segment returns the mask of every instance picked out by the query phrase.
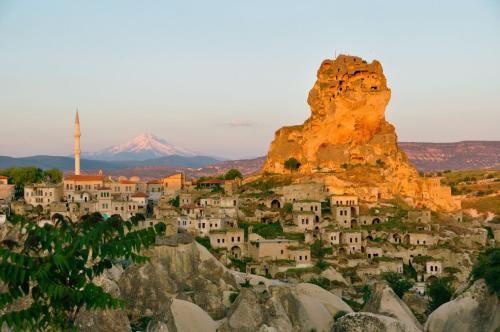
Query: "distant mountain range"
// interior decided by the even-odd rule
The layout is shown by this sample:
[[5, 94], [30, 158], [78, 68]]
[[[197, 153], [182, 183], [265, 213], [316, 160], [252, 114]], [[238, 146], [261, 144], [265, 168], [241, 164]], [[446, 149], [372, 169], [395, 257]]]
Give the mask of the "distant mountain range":
[[[176, 147], [166, 149], [164, 141], [151, 136], [139, 135], [144, 139], [136, 139], [121, 145], [120, 149], [115, 147], [106, 149], [96, 154], [108, 160], [95, 160], [87, 158], [82, 159], [81, 165], [83, 170], [92, 171], [102, 170], [113, 175], [137, 175], [143, 178], [155, 178], [184, 170], [188, 176], [202, 176], [220, 174], [231, 168], [238, 168], [245, 174], [251, 174], [259, 172], [265, 160], [265, 157], [244, 160], [222, 161], [218, 158], [193, 154], [187, 150]], [[491, 168], [500, 169], [500, 141], [464, 141], [453, 143], [428, 143], [400, 142], [399, 145], [407, 154], [412, 163], [420, 170], [426, 171], [475, 169], [480, 168]], [[16, 158], [5, 156], [0, 156], [0, 169], [10, 167], [35, 166], [45, 169], [50, 168], [57, 168], [67, 172], [73, 171], [74, 161], [73, 157], [48, 156], [36, 156]], [[185, 155], [174, 154], [140, 160], [153, 154], [181, 153]], [[135, 160], [119, 160], [125, 156], [135, 157]], [[134, 141], [140, 144], [128, 144]]]
[[406, 153], [411, 161], [419, 170], [426, 171], [453, 170], [459, 170], [485, 168], [493, 168], [500, 169], [500, 141], [463, 141], [452, 143], [430, 143], [400, 142], [399, 145]]
[[[220, 162], [220, 159], [206, 156], [193, 156], [191, 157], [174, 155], [157, 158], [136, 161], [132, 160], [114, 161], [110, 161], [83, 159], [81, 161], [81, 167], [83, 170], [94, 171], [101, 170], [106, 171], [151, 166], [186, 167], [198, 168], [210, 164]], [[44, 169], [53, 168], [57, 168], [63, 171], [72, 171], [74, 168], [74, 159], [71, 157], [49, 156], [40, 155], [35, 156], [15, 158], [6, 156], [0, 156], [0, 168], [34, 166]]]
[[157, 137], [151, 134], [143, 133], [124, 143], [113, 146], [94, 153], [83, 154], [86, 159], [113, 161], [142, 161], [169, 156], [192, 157], [197, 157], [201, 155], [190, 150], [171, 144], [165, 140]]

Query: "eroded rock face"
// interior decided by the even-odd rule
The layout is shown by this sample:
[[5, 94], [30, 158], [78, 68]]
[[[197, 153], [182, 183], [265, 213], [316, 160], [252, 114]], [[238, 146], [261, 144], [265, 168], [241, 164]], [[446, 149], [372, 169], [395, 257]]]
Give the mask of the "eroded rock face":
[[130, 303], [129, 311], [134, 320], [144, 316], [151, 316], [155, 313], [166, 310], [165, 305], [173, 298], [179, 298], [193, 302], [202, 308], [214, 319], [222, 319], [225, 315], [226, 309], [223, 303], [223, 292], [238, 287], [232, 274], [203, 247], [195, 242], [188, 244], [180, 244], [173, 246], [156, 246], [143, 254], [152, 257], [148, 263], [129, 267], [121, 276], [119, 285], [123, 298]]
[[173, 299], [164, 311], [156, 314], [152, 321], [148, 325], [146, 332], [196, 332], [200, 331], [215, 332], [217, 328], [217, 324], [205, 311], [195, 304], [187, 301], [177, 299]]
[[[114, 310], [82, 310], [78, 315], [75, 324], [80, 332], [130, 332], [131, 330], [130, 323], [125, 310], [119, 309]], [[94, 280], [97, 285], [102, 287], [103, 290], [115, 297], [119, 298], [121, 295], [120, 290], [116, 282], [103, 276]], [[113, 268], [110, 274], [115, 273], [119, 269]]]
[[270, 286], [268, 294], [257, 293], [254, 289], [243, 289], [229, 312], [228, 316], [219, 329], [220, 332], [247, 331], [277, 331], [281, 332], [290, 331], [328, 331], [333, 321], [334, 315], [339, 311], [352, 312], [351, 308], [337, 296], [315, 285], [309, 284], [299, 284], [295, 286], [290, 285]]
[[422, 327], [409, 308], [394, 292], [389, 286], [383, 283], [377, 283], [372, 289], [370, 298], [362, 310], [395, 318], [416, 330], [422, 330]]
[[356, 312], [344, 316], [334, 323], [331, 329], [331, 332], [364, 332], [368, 331], [373, 332], [416, 332], [420, 330], [407, 326], [402, 322], [394, 318], [382, 315], [364, 312]]
[[444, 304], [435, 310], [429, 317], [423, 331], [430, 332], [461, 331], [490, 332], [495, 332], [500, 330], [500, 299], [494, 294], [490, 294], [486, 285], [483, 280], [478, 280], [466, 291], [453, 300]]
[[[323, 61], [317, 73], [317, 80], [309, 94], [308, 100], [311, 110], [311, 115], [303, 125], [284, 127], [277, 130], [262, 171], [273, 173], [288, 173], [284, 166], [286, 160], [293, 157], [300, 162], [299, 173], [310, 174], [319, 172], [340, 171], [347, 167], [366, 166], [362, 173], [372, 173], [356, 183], [345, 183], [346, 178], [338, 179], [334, 176], [327, 182], [344, 182], [342, 186], [363, 188], [369, 191], [375, 187], [381, 196], [402, 195], [427, 203], [428, 207], [452, 210], [458, 207], [456, 202], [452, 201], [449, 189], [434, 188], [434, 183], [419, 177], [417, 170], [410, 164], [406, 155], [397, 145], [397, 138], [394, 126], [385, 120], [385, 110], [391, 95], [380, 63], [375, 60], [370, 64], [358, 57], [341, 55], [335, 59]], [[345, 192], [349, 194], [361, 194], [354, 192]]]
[[385, 120], [385, 109], [389, 101], [391, 93], [387, 86], [382, 67], [378, 61], [374, 61], [370, 64], [358, 57], [341, 55], [334, 60], [324, 60], [317, 73], [317, 80], [309, 94], [308, 100], [311, 110], [311, 116], [303, 125], [281, 128], [277, 132], [264, 167], [269, 172], [284, 173], [284, 161], [293, 156], [301, 162], [300, 172], [307, 173], [318, 168], [337, 169], [344, 163], [368, 163], [375, 164], [377, 160], [407, 162], [405, 154], [397, 147], [394, 127]]

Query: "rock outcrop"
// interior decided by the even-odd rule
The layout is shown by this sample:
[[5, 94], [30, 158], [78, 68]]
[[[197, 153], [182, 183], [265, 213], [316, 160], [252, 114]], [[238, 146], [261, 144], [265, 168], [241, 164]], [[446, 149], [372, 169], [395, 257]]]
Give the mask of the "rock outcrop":
[[311, 110], [311, 115], [303, 125], [284, 127], [278, 130], [272, 143], [262, 171], [273, 173], [290, 173], [285, 167], [285, 161], [294, 157], [300, 164], [298, 174], [310, 174], [343, 173], [357, 167], [363, 167], [354, 177], [331, 174], [327, 182], [341, 184], [337, 191], [350, 191], [354, 186], [369, 191], [376, 187], [376, 196], [388, 198], [395, 195], [407, 196], [415, 200], [415, 204], [424, 204], [430, 208], [453, 210], [459, 206], [452, 200], [449, 188], [443, 188], [434, 182], [420, 178], [418, 172], [410, 163], [405, 153], [398, 147], [395, 127], [385, 120], [385, 110], [391, 95], [380, 63], [375, 60], [370, 64], [358, 57], [341, 55], [335, 59], [323, 61], [317, 73], [317, 80], [309, 94], [308, 100]]
[[169, 303], [171, 298], [177, 298], [190, 301], [198, 305], [214, 319], [224, 318], [226, 309], [223, 303], [223, 291], [235, 290], [238, 286], [233, 275], [202, 246], [195, 242], [187, 243], [183, 240], [180, 244], [170, 241], [170, 245], [159, 245], [143, 253], [151, 258], [147, 264], [130, 266], [122, 275], [119, 281], [119, 285], [122, 297], [130, 303], [130, 315], [135, 319], [166, 310], [165, 305]]
[[423, 331], [430, 332], [461, 331], [490, 332], [496, 332], [500, 330], [500, 300], [498, 296], [489, 292], [488, 288], [483, 280], [477, 280], [470, 288], [453, 300], [442, 305], [433, 312], [429, 317]]
[[422, 330], [422, 326], [405, 303], [399, 298], [389, 286], [384, 283], [377, 283], [372, 289], [370, 298], [363, 308], [363, 311], [389, 316], [397, 319], [413, 329], [418, 330]]
[[176, 299], [169, 301], [168, 307], [165, 311], [157, 313], [152, 321], [148, 325], [146, 332], [196, 332], [200, 331], [213, 332], [217, 331], [217, 324], [205, 311], [195, 304], [187, 301]]
[[228, 317], [218, 330], [224, 332], [271, 330], [279, 332], [292, 331], [328, 331], [333, 321], [334, 316], [338, 311], [352, 312], [351, 308], [337, 296], [313, 284], [299, 284], [295, 286], [289, 285], [270, 286], [268, 293], [258, 293], [252, 289], [243, 289], [228, 313]]
[[[82, 310], [78, 315], [75, 324], [80, 332], [130, 332], [131, 330], [130, 323], [125, 310], [119, 309], [113, 310]], [[121, 292], [113, 277], [119, 277], [121, 271], [120, 268], [114, 267], [102, 276], [94, 280], [94, 283], [103, 288], [103, 290], [117, 298], [121, 297]]]
[[364, 332], [368, 331], [373, 332], [419, 332], [420, 330], [414, 328], [406, 325], [402, 322], [391, 317], [364, 312], [356, 312], [344, 316], [335, 322], [331, 328], [331, 332]]

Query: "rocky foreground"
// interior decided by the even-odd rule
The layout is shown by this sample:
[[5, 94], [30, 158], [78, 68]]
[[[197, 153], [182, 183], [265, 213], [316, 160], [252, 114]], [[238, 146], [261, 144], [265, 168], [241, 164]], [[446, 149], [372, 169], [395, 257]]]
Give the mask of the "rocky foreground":
[[424, 329], [403, 301], [399, 299], [389, 287], [383, 284], [374, 285], [370, 299], [361, 312], [354, 312], [340, 297], [312, 284], [304, 283], [290, 284], [229, 270], [187, 234], [178, 234], [165, 239], [146, 253], [152, 258], [149, 263], [142, 265], [133, 265], [125, 269], [116, 266], [95, 282], [114, 295], [123, 298], [128, 304], [126, 310], [112, 310], [81, 313], [77, 321], [80, 330], [101, 332], [114, 331], [132, 331], [132, 324], [137, 329], [139, 322], [143, 322], [142, 330], [150, 332], [231, 331], [384, 331], [404, 332], [423, 331], [435, 332], [442, 331], [496, 331], [500, 326], [500, 304], [497, 297], [488, 293], [483, 282], [479, 281], [453, 301], [442, 306], [429, 317]]

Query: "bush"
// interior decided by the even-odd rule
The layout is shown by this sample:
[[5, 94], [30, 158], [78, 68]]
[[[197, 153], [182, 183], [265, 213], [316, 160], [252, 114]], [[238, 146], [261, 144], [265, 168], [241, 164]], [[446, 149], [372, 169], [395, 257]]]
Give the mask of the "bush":
[[292, 213], [293, 209], [293, 204], [291, 203], [285, 203], [282, 208], [284, 213], [288, 213], [286, 214]]
[[321, 240], [317, 240], [310, 245], [311, 256], [314, 258], [317, 258], [321, 260], [326, 254], [332, 254], [333, 250], [331, 247], [323, 247], [323, 244]]
[[336, 321], [347, 314], [349, 314], [345, 311], [341, 310], [337, 312], [334, 316], [334, 320]]
[[300, 164], [298, 160], [292, 157], [293, 158], [290, 158], [284, 162], [284, 167], [289, 170], [294, 171], [298, 170], [300, 168]]
[[197, 236], [196, 238], [195, 236], [195, 240], [209, 250], [213, 249], [210, 243], [210, 239], [207, 237], [201, 237]]
[[413, 286], [413, 282], [407, 279], [403, 276], [397, 273], [393, 272], [385, 272], [381, 274], [381, 275], [384, 280], [386, 280], [389, 285], [398, 296], [398, 297], [402, 298], [404, 294], [405, 293]]
[[247, 279], [242, 283], [240, 283], [240, 286], [243, 288], [250, 288], [253, 286], [249, 283], [251, 282]]
[[224, 174], [224, 179], [227, 180], [233, 180], [237, 178], [238, 178], [242, 179], [243, 177], [241, 172], [237, 169], [235, 169], [233, 168], [226, 172], [225, 176]]
[[233, 292], [235, 293], [231, 293], [229, 296], [229, 301], [231, 304], [234, 303], [239, 294], [239, 292]]
[[403, 275], [408, 279], [410, 279], [417, 280], [417, 273], [413, 266], [404, 264], [403, 267]]
[[474, 266], [472, 272], [473, 280], [484, 279], [488, 287], [491, 292], [496, 292], [500, 297], [500, 248], [490, 248], [480, 253], [477, 263]]
[[454, 291], [451, 286], [451, 279], [444, 277], [442, 278], [434, 278], [430, 280], [427, 284], [427, 295], [429, 296], [428, 309], [428, 314], [432, 313], [436, 309], [443, 304], [451, 300]]
[[321, 277], [321, 276], [317, 278], [311, 278], [308, 282], [312, 284], [314, 284], [326, 290], [330, 290], [334, 287], [333, 286], [330, 280], [324, 277]]

